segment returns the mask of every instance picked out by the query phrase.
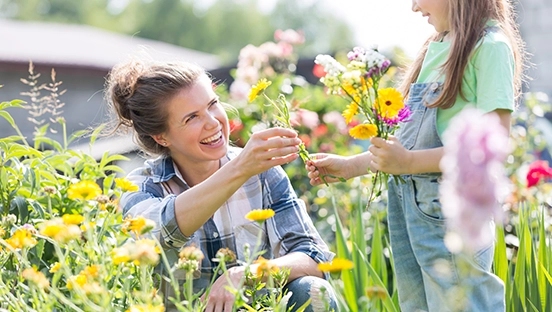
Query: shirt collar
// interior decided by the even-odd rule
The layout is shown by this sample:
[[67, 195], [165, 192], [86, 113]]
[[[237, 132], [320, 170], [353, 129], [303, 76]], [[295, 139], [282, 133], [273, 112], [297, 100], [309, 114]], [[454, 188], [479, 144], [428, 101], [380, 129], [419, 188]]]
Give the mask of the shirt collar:
[[176, 175], [175, 167], [172, 158], [169, 156], [160, 156], [158, 158], [146, 161], [147, 165], [151, 168], [152, 175], [151, 177], [154, 183], [159, 183], [166, 182]]
[[[154, 183], [160, 183], [169, 181], [172, 177], [178, 176], [185, 183], [186, 183], [178, 171], [171, 157], [169, 156], [161, 156], [151, 160], [147, 160], [146, 163], [151, 169], [152, 175], [151, 177]], [[229, 161], [237, 156], [239, 149], [234, 147], [229, 147], [226, 156], [221, 159], [221, 166], [225, 165]]]

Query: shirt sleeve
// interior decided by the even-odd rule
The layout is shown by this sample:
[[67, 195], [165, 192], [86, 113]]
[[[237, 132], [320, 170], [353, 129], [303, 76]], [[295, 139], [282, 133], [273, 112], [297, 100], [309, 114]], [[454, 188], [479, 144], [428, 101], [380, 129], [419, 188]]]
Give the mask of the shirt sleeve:
[[514, 96], [515, 92], [514, 82], [515, 68], [513, 53], [505, 38], [503, 40], [501, 34], [492, 34], [494, 35], [485, 37], [474, 56], [474, 63], [477, 83], [476, 87], [477, 93], [477, 98], [476, 107], [486, 113], [499, 109], [514, 110], [515, 104]]
[[274, 217], [267, 220], [267, 230], [274, 257], [279, 257], [292, 252], [301, 252], [306, 254], [318, 263], [332, 260], [334, 256], [320, 236], [308, 214], [305, 207], [304, 202], [297, 197], [285, 172], [282, 168], [278, 166], [269, 170], [261, 175], [262, 186], [263, 190], [263, 201], [264, 207], [273, 209], [275, 213]]
[[151, 233], [160, 243], [164, 249], [179, 249], [192, 238], [184, 235], [180, 230], [177, 223], [174, 209], [176, 196], [172, 195], [164, 196], [163, 190], [161, 185], [154, 183], [148, 175], [145, 169], [141, 168], [133, 171], [126, 177], [133, 183], [138, 186], [139, 190], [135, 192], [128, 192], [123, 194], [120, 200], [120, 205], [122, 208], [124, 217], [135, 217], [140, 216], [155, 221], [156, 226]]

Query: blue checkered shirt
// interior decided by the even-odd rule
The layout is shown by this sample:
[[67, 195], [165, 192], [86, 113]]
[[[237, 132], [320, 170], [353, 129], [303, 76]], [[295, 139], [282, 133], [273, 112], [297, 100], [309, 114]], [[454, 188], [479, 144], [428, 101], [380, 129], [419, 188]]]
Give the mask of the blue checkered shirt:
[[[279, 257], [292, 252], [303, 252], [319, 263], [331, 260], [334, 256], [320, 236], [307, 213], [304, 202], [297, 197], [284, 170], [278, 166], [252, 177], [241, 186], [216, 212], [205, 224], [189, 237], [182, 234], [175, 218], [175, 197], [190, 188], [184, 180], [170, 157], [161, 157], [156, 159], [146, 161], [145, 166], [132, 171], [127, 178], [139, 187], [138, 191], [124, 194], [119, 201], [125, 216], [142, 216], [155, 221], [157, 225], [153, 232], [163, 248], [171, 266], [178, 260], [178, 252], [182, 247], [193, 245], [200, 247], [205, 256], [199, 272], [195, 273], [194, 289], [198, 290], [205, 289], [209, 284], [217, 263], [212, 261], [220, 248], [228, 248], [235, 252], [239, 260], [244, 261], [244, 245], [248, 244], [253, 248], [256, 244], [259, 231], [263, 231], [260, 249], [265, 251], [263, 257], [268, 258]], [[252, 209], [269, 208], [275, 210], [275, 216], [267, 220], [261, 229], [258, 223], [247, 220], [245, 216]], [[221, 161], [221, 167], [238, 155], [242, 149], [230, 147], [226, 156]], [[182, 283], [186, 273], [177, 271], [173, 274]], [[157, 268], [162, 271], [162, 267]]]

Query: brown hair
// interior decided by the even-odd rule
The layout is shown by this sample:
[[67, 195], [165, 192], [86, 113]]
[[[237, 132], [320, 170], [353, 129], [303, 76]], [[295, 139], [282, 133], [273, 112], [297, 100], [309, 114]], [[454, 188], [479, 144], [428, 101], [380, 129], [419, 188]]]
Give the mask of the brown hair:
[[[490, 19], [498, 22], [498, 26], [508, 39], [513, 51], [515, 66], [514, 81], [515, 99], [519, 98], [524, 77], [523, 73], [526, 56], [524, 44], [515, 21], [515, 16], [510, 0], [448, 0], [448, 15], [450, 23], [450, 30], [453, 37], [448, 58], [441, 68], [441, 72], [445, 75], [443, 90], [440, 96], [430, 107], [449, 108], [453, 106], [458, 95], [465, 99], [461, 88], [463, 75], [470, 57], [478, 42], [484, 35], [486, 24]], [[431, 41], [441, 41], [447, 33], [435, 33], [426, 41], [417, 57], [406, 72], [400, 90], [406, 98], [409, 92], [410, 84], [415, 82], [420, 73], [423, 61]]]
[[117, 116], [114, 122], [112, 133], [122, 128], [133, 129], [135, 141], [148, 155], [165, 155], [169, 152], [168, 148], [160, 145], [151, 137], [167, 131], [168, 112], [164, 104], [179, 91], [190, 86], [206, 73], [202, 68], [193, 64], [181, 62], [162, 62], [139, 60], [129, 60], [113, 67], [107, 79], [106, 88], [106, 95], [107, 101]]

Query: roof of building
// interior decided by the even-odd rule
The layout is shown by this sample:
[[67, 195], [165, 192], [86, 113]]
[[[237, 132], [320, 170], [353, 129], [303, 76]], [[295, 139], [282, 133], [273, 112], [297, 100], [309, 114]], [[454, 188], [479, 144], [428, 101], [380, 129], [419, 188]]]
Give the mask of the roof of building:
[[38, 65], [43, 64], [58, 66], [81, 67], [108, 71], [117, 63], [143, 50], [147, 51], [158, 60], [172, 60], [177, 59], [195, 63], [208, 70], [217, 68], [221, 65], [217, 56], [162, 42], [115, 33], [89, 26], [81, 25], [34, 22], [0, 19], [0, 62], [28, 64], [29, 60]]

